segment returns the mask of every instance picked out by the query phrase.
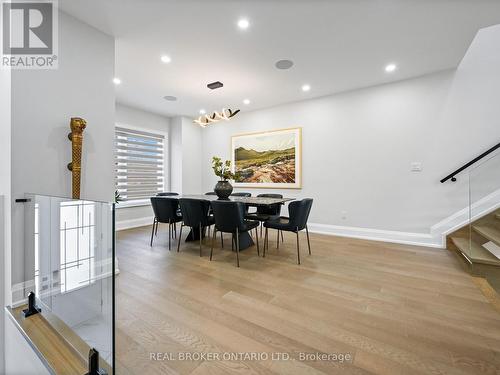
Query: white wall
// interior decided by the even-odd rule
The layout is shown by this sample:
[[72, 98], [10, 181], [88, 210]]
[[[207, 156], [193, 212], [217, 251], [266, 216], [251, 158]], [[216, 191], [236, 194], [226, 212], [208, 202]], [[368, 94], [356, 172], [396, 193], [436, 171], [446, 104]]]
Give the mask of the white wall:
[[[114, 39], [72, 17], [59, 12], [59, 68], [55, 70], [26, 70], [12, 71], [12, 199], [23, 197], [26, 192], [71, 197], [71, 175], [66, 166], [71, 160], [71, 143], [68, 139], [70, 117], [78, 116], [88, 120], [83, 142], [81, 197], [93, 200], [114, 201], [114, 122], [115, 90], [112, 80], [114, 73]], [[12, 203], [12, 284], [18, 284], [31, 275], [24, 275], [23, 216], [23, 204]]]
[[179, 193], [188, 194], [199, 194], [202, 188], [201, 177], [202, 173], [201, 168], [202, 134], [200, 128], [194, 125], [191, 119], [184, 117], [173, 117], [171, 123], [170, 145], [171, 171], [171, 190]]
[[5, 315], [4, 306], [6, 306], [5, 295], [5, 277], [4, 273], [5, 267], [4, 257], [6, 253], [5, 241], [5, 236], [6, 232], [5, 227], [6, 227], [5, 218], [5, 211], [4, 207], [5, 203], [3, 195], [0, 195], [0, 268], [2, 271], [0, 278], [0, 322], [0, 374], [5, 373], [4, 366], [5, 368], [4, 359], [5, 337], [4, 330], [5, 332], [5, 320], [4, 322]]
[[[0, 216], [0, 302], [0, 373], [4, 373], [4, 349], [5, 345], [4, 328], [4, 306], [10, 303], [10, 233], [11, 229], [10, 208], [11, 175], [11, 159], [10, 155], [11, 149], [10, 123], [11, 103], [11, 72], [8, 70], [0, 70]], [[5, 267], [8, 263], [9, 267]]]
[[50, 375], [51, 373], [46, 367], [19, 330], [9, 317], [5, 316], [5, 328], [6, 334], [9, 338], [9, 344], [6, 348], [6, 362], [5, 371], [1, 374], [16, 375]]
[[[82, 162], [82, 198], [97, 200], [112, 201], [114, 197], [114, 87], [112, 80], [114, 73], [114, 39], [67, 15], [59, 13], [59, 69], [52, 71], [43, 70], [31, 71], [12, 71], [12, 118], [9, 141], [11, 145], [10, 158], [12, 199], [23, 197], [26, 192], [71, 197], [71, 174], [66, 167], [71, 158], [71, 143], [68, 139], [70, 117], [84, 117], [88, 124], [84, 134]], [[25, 266], [33, 255], [29, 253], [32, 248], [24, 245], [24, 204], [12, 202], [12, 258], [5, 267], [12, 272], [12, 285], [33, 279], [33, 267], [26, 271]], [[17, 350], [22, 350], [23, 339], [15, 328], [7, 332], [9, 345], [7, 352], [9, 359], [6, 368], [9, 373], [38, 373], [39, 362], [36, 357], [26, 357], [22, 364], [17, 362], [13, 343], [18, 342]], [[20, 288], [16, 301], [24, 296]], [[82, 290], [78, 299], [82, 303], [82, 294], [88, 290]]]
[[[121, 125], [148, 129], [152, 131], [158, 131], [166, 134], [170, 138], [169, 134], [170, 130], [170, 119], [166, 117], [121, 104], [117, 103], [115, 116], [116, 123]], [[127, 207], [117, 204], [116, 219], [118, 224], [118, 228], [122, 228], [134, 225], [139, 225], [150, 224], [153, 217], [153, 213], [150, 204], [133, 207]], [[165, 191], [168, 191], [170, 184], [169, 162], [167, 159], [165, 173], [167, 177], [166, 182]]]
[[202, 135], [201, 128], [193, 123], [194, 122], [190, 119], [182, 117], [182, 143], [183, 147], [182, 172], [182, 192], [185, 194], [200, 194], [202, 191], [202, 163], [201, 165]]
[[169, 139], [170, 163], [170, 173], [171, 191], [181, 193], [182, 191], [182, 170], [183, 172], [182, 164], [183, 156], [182, 133], [182, 117], [176, 117], [171, 120], [170, 136]]
[[[203, 190], [210, 190], [217, 181], [210, 168], [210, 158], [214, 155], [230, 158], [230, 137], [235, 134], [299, 126], [303, 127], [303, 189], [283, 191], [284, 195], [296, 197], [311, 197], [315, 199], [310, 221], [321, 225], [316, 227], [325, 229], [340, 228], [364, 228], [366, 233], [386, 232], [385, 237], [398, 237], [402, 232], [407, 237], [418, 237], [415, 242], [426, 241], [432, 226], [467, 205], [467, 178], [462, 175], [457, 183], [439, 184], [440, 179], [461, 165], [500, 141], [500, 107], [498, 101], [500, 90], [500, 26], [481, 30], [458, 69], [414, 79], [248, 113], [242, 113], [228, 123], [220, 122], [202, 131], [203, 143], [202, 162]], [[410, 163], [422, 162], [423, 172], [410, 172]], [[265, 191], [252, 189], [253, 194]]]
[[[209, 167], [212, 155], [230, 158], [230, 137], [235, 134], [301, 126], [303, 141], [303, 188], [299, 190], [284, 190], [283, 195], [297, 197], [313, 197], [315, 201], [310, 220], [315, 223], [362, 227], [411, 232], [425, 232], [439, 217], [433, 208], [432, 186], [438, 187], [439, 177], [449, 171], [431, 160], [440, 158], [441, 149], [430, 150], [436, 130], [436, 119], [446, 99], [449, 87], [453, 78], [453, 71], [438, 75], [307, 101], [255, 112], [245, 113], [228, 123], [214, 125], [204, 131], [203, 182], [205, 190], [211, 188], [217, 180]], [[411, 161], [422, 161], [424, 170], [420, 173], [410, 173]], [[252, 189], [253, 194], [265, 191]], [[345, 210], [346, 219], [341, 219]]]

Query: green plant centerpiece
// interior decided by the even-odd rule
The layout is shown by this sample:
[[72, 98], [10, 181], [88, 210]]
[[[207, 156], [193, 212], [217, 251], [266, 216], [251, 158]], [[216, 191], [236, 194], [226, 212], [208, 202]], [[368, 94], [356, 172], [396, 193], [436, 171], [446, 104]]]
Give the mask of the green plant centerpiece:
[[220, 199], [228, 199], [233, 190], [233, 188], [229, 181], [238, 178], [238, 173], [233, 173], [231, 169], [231, 161], [227, 160], [223, 162], [220, 157], [214, 156], [212, 159], [212, 168], [216, 176], [220, 179], [214, 187], [214, 191], [219, 198]]

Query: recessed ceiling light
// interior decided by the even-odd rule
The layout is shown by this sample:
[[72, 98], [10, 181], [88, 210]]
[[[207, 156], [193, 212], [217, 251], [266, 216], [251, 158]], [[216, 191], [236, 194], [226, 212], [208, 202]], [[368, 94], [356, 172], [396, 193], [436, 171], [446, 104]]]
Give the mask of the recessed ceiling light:
[[248, 20], [243, 18], [238, 20], [237, 24], [240, 29], [244, 29], [243, 30], [248, 28], [250, 24]]
[[169, 63], [171, 62], [171, 58], [167, 55], [162, 55], [161, 57], [161, 61], [164, 63]]
[[395, 64], [391, 63], [392, 64], [388, 64], [385, 68], [385, 71], [388, 72], [394, 72], [397, 68], [397, 66]]
[[245, 99], [244, 98], [243, 103], [246, 105], [250, 104], [251, 101], [249, 99]]
[[310, 91], [311, 87], [310, 85], [306, 84], [305, 83], [302, 87], [302, 91], [306, 92], [309, 91]]
[[275, 67], [278, 69], [283, 70], [289, 69], [294, 65], [293, 61], [285, 59], [281, 60], [280, 60], [275, 63]]
[[200, 108], [199, 113], [203, 115], [204, 114], [206, 114], [206, 110], [205, 109], [201, 109]]
[[121, 84], [121, 79], [120, 79], [116, 77], [114, 79], [113, 77], [113, 82], [116, 86], [117, 85]]
[[163, 98], [168, 101], [176, 101], [177, 99], [177, 97], [169, 95], [165, 96]]

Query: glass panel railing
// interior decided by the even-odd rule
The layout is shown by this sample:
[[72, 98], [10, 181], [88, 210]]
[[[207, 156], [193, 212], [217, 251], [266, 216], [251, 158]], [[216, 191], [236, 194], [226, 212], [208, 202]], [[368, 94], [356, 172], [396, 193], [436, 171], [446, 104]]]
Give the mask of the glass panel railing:
[[469, 250], [471, 254], [473, 273], [485, 277], [493, 288], [500, 292], [500, 152], [495, 152], [470, 169], [469, 174]]
[[67, 342], [88, 362], [89, 349], [94, 348], [99, 352], [100, 367], [112, 375], [114, 359], [114, 309], [113, 305], [114, 297], [113, 269], [114, 265], [114, 205], [109, 203], [27, 194], [24, 209], [25, 233], [24, 237], [25, 249], [25, 276], [24, 299], [30, 292], [35, 291], [36, 301], [44, 316]]

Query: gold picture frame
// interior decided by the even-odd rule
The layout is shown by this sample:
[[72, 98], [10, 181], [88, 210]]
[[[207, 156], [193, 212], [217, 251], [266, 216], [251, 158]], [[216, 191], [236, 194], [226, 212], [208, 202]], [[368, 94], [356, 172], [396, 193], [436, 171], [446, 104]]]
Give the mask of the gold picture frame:
[[232, 135], [231, 140], [231, 159], [233, 172], [240, 172], [240, 179], [234, 181], [233, 186], [238, 188], [291, 189], [302, 189], [302, 127], [295, 127]]

